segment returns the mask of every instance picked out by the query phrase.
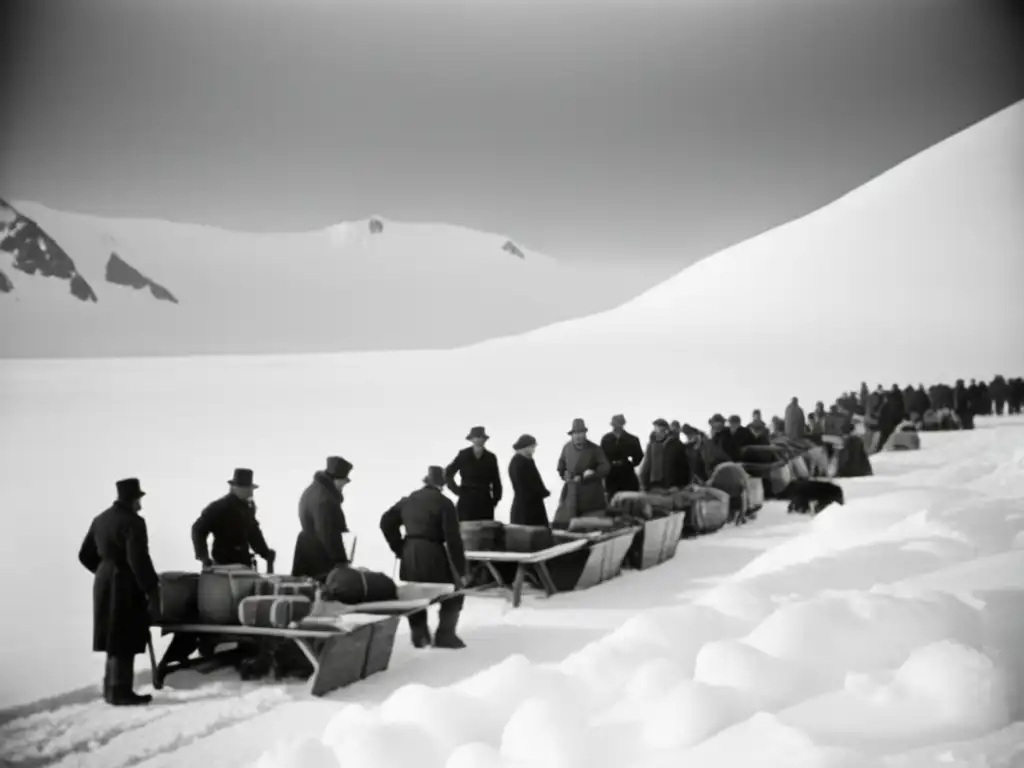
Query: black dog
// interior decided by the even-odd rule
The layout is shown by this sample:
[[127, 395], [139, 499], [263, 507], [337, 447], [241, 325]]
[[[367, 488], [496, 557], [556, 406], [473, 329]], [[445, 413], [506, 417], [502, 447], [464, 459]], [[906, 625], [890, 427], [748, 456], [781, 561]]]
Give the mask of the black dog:
[[844, 496], [842, 488], [838, 485], [829, 481], [806, 479], [798, 479], [791, 482], [778, 497], [789, 502], [788, 512], [816, 515], [834, 503], [844, 506]]

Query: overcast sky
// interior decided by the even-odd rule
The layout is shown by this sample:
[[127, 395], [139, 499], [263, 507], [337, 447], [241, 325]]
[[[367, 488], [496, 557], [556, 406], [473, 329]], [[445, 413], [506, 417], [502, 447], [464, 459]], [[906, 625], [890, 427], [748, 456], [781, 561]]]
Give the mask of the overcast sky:
[[1018, 0], [620, 0], [485, 0], [396, 2], [392, 0], [3, 0], [0, 120], [0, 196], [104, 215], [156, 217], [256, 230], [297, 230], [378, 213], [395, 219], [441, 220], [510, 235], [528, 246], [567, 258], [691, 260], [821, 205], [952, 133], [1024, 97], [1024, 29]]

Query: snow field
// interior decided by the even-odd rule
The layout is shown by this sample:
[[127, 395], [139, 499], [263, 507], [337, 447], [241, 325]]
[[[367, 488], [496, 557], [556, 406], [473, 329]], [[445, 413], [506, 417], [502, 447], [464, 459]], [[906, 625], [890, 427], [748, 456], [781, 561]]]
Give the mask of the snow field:
[[[806, 533], [771, 549], [692, 603], [643, 611], [557, 664], [533, 664], [520, 654], [447, 688], [406, 685], [376, 708], [353, 703], [342, 708], [323, 733], [283, 743], [260, 758], [258, 768], [380, 768], [408, 763], [430, 768], [574, 768], [688, 766], [882, 766], [935, 764], [937, 745], [1001, 740], [1024, 716], [1024, 681], [1020, 645], [1024, 638], [1024, 590], [993, 581], [969, 597], [957, 595], [959, 575], [965, 564], [1024, 568], [1020, 501], [1000, 494], [1024, 470], [1016, 454], [995, 449], [980, 455], [968, 449], [1000, 434], [988, 429], [969, 434], [936, 438], [934, 451], [949, 463], [954, 487], [920, 487], [908, 466], [902, 474], [845, 483], [851, 501], [810, 521]], [[957, 489], [958, 461], [970, 464], [975, 490]], [[972, 765], [969, 748], [962, 759], [949, 749], [941, 752], [943, 765]], [[998, 441], [1006, 450], [1021, 433], [1019, 422]], [[1012, 739], [1001, 748], [1010, 766], [1017, 755]], [[913, 579], [926, 573], [931, 586], [914, 586]]]

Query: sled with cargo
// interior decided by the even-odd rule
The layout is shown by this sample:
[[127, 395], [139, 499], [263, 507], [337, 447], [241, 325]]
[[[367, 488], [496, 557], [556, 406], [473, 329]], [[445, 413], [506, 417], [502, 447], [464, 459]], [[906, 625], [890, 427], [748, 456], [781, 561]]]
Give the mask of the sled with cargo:
[[[171, 642], [158, 664], [150, 647], [154, 689], [161, 690], [168, 675], [181, 670], [206, 666], [219, 668], [258, 653], [290, 647], [298, 651], [310, 671], [307, 684], [310, 695], [320, 697], [387, 669], [392, 655], [397, 629], [402, 618], [462, 593], [450, 585], [407, 583], [398, 586], [398, 599], [348, 605], [317, 600], [308, 614], [280, 626], [259, 626], [243, 623], [241, 601], [238, 606], [238, 622], [213, 624], [200, 621], [158, 625], [163, 636], [171, 635]], [[234, 646], [229, 650], [204, 654], [202, 648], [216, 648], [224, 645]]]

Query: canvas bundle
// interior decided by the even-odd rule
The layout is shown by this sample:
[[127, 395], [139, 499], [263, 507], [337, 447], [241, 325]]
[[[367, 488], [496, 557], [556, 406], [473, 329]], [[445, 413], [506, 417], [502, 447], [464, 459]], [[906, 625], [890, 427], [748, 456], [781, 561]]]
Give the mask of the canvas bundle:
[[505, 551], [512, 552], [526, 552], [530, 553], [539, 551], [555, 546], [551, 529], [546, 526], [530, 526], [509, 524], [504, 527], [504, 539]]
[[287, 628], [294, 622], [300, 621], [310, 614], [313, 604], [311, 600], [304, 596], [253, 595], [242, 599], [238, 607], [238, 622], [245, 626], [271, 628]]
[[503, 524], [495, 521], [465, 521], [459, 525], [465, 551], [501, 551], [503, 547], [502, 537], [503, 529]]
[[164, 572], [159, 574], [160, 620], [160, 625], [187, 624], [198, 620], [199, 616], [198, 600], [200, 575], [196, 573], [182, 572]]
[[317, 582], [309, 578], [284, 575], [264, 575], [258, 585], [255, 594], [262, 595], [292, 596], [297, 595], [303, 596], [311, 600], [315, 600], [318, 588]]

